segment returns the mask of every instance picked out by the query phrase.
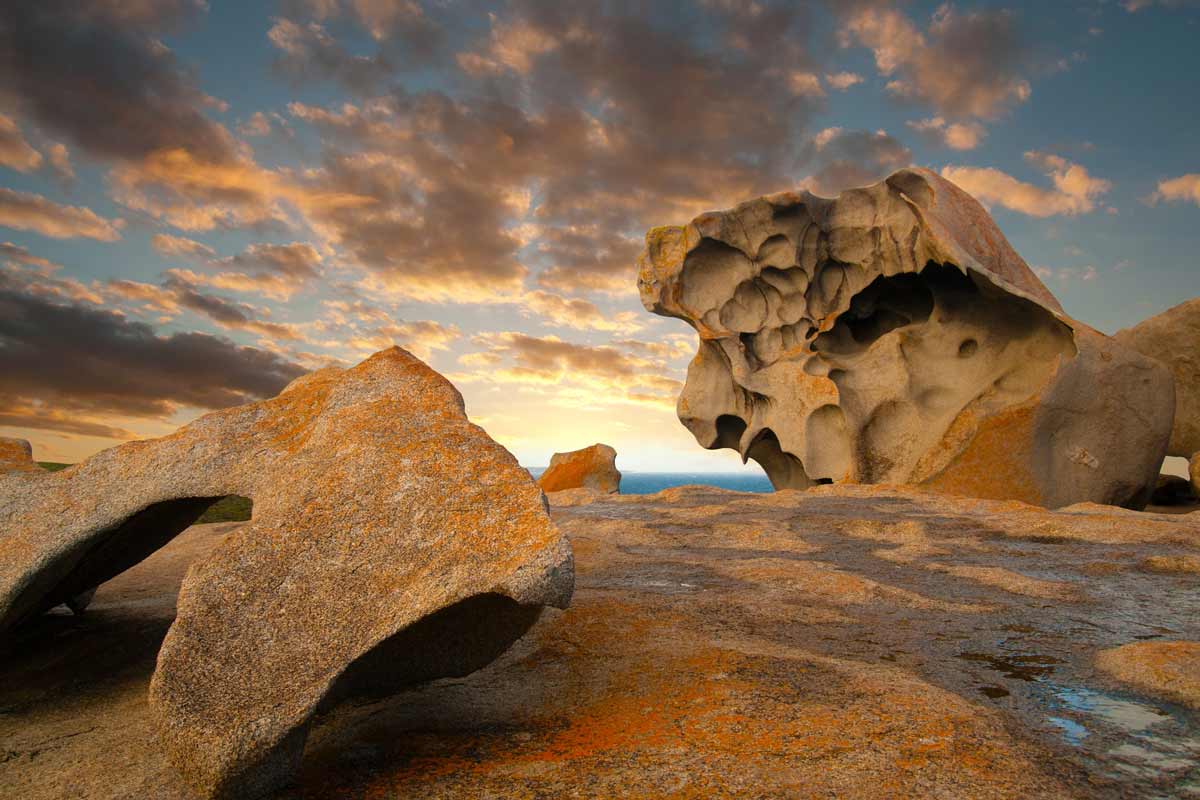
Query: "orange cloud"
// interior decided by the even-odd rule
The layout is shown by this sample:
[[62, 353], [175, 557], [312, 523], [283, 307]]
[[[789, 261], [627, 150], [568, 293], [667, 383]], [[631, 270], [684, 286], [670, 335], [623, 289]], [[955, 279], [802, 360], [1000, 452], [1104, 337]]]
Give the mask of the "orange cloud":
[[89, 238], [101, 241], [111, 242], [121, 239], [120, 231], [125, 221], [118, 219], [112, 220], [101, 217], [86, 207], [60, 205], [40, 195], [0, 188], [0, 225], [21, 230], [28, 230], [53, 238]]

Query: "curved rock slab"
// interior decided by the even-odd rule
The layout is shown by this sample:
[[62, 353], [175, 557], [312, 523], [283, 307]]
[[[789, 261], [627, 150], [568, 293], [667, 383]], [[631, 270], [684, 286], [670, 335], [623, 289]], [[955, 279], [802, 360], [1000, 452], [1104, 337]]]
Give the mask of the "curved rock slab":
[[548, 493], [583, 488], [606, 494], [619, 493], [621, 474], [615, 466], [616, 449], [604, 444], [598, 443], [579, 450], [554, 454], [546, 471], [542, 473], [537, 482], [544, 492]]
[[194, 520], [215, 498], [234, 493], [254, 500], [254, 517], [191, 568], [180, 591], [177, 617], [162, 646], [149, 694], [163, 746], [187, 781], [205, 796], [253, 797], [285, 784], [301, 758], [308, 721], [319, 707], [352, 693], [385, 691], [437, 677], [464, 675], [486, 664], [529, 628], [545, 605], [566, 606], [574, 585], [570, 547], [549, 519], [543, 495], [513, 457], [465, 417], [462, 398], [450, 383], [410, 354], [393, 347], [348, 370], [327, 369], [299, 378], [274, 399], [206, 415], [168, 437], [116, 446], [58, 474], [0, 476], [0, 626], [5, 627], [90, 588], [143, 559]]
[[1113, 338], [1136, 351], [1159, 361], [1169, 368], [1174, 376], [1176, 396], [1175, 418], [1167, 455], [1189, 458], [1200, 452], [1200, 297], [1177, 305], [1130, 328], [1118, 331]]
[[705, 448], [730, 448], [761, 463], [776, 488], [803, 488], [820, 483], [918, 484], [957, 494], [1027, 501], [1052, 508], [1081, 501], [1143, 506], [1157, 477], [1173, 418], [1172, 376], [1162, 365], [1065, 316], [1057, 301], [1012, 248], [981, 206], [962, 190], [926, 169], [905, 169], [878, 184], [823, 199], [807, 192], [772, 195], [698, 217], [686, 226], [651, 229], [639, 266], [639, 291], [647, 310], [688, 321], [701, 336], [678, 406], [678, 416]]

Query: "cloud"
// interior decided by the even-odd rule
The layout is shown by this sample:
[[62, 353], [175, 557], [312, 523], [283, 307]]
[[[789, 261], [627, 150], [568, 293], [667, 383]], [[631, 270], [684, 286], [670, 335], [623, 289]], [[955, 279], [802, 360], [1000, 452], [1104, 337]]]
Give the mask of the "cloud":
[[1177, 177], [1159, 181], [1156, 190], [1148, 199], [1152, 204], [1161, 201], [1173, 202], [1182, 201], [1189, 201], [1200, 206], [1200, 173], [1190, 173]]
[[101, 305], [104, 301], [96, 282], [89, 286], [74, 278], [58, 276], [62, 266], [32, 253], [25, 248], [5, 241], [0, 248], [0, 284], [19, 289], [33, 296], [54, 300], [63, 300]]
[[25, 173], [38, 169], [43, 164], [43, 156], [26, 141], [16, 123], [10, 118], [0, 113], [0, 165]]
[[185, 280], [192, 286], [203, 285], [232, 291], [258, 293], [275, 300], [286, 300], [303, 287], [320, 277], [319, 266], [323, 258], [311, 244], [299, 242], [287, 244], [258, 243], [249, 245], [242, 253], [219, 259], [210, 247], [186, 238], [158, 235], [152, 242], [163, 255], [181, 255], [199, 259], [207, 272], [177, 269], [170, 272]]
[[1029, 151], [1025, 155], [1026, 160], [1042, 169], [1053, 180], [1054, 188], [1046, 188], [1023, 182], [997, 169], [956, 166], [946, 166], [941, 171], [942, 176], [955, 183], [986, 205], [995, 204], [1016, 212], [1036, 217], [1046, 217], [1058, 215], [1074, 216], [1095, 210], [1099, 198], [1112, 188], [1109, 181], [1091, 176], [1086, 168], [1055, 155]]
[[816, 73], [797, 71], [790, 74], [788, 83], [793, 94], [801, 96], [822, 97], [826, 94]]
[[2, 242], [0, 246], [0, 259], [10, 262], [35, 267], [40, 274], [47, 275], [59, 269], [59, 265], [55, 264], [44, 258], [32, 254], [27, 248], [8, 242]]
[[1099, 275], [1093, 264], [1080, 267], [1066, 267], [1054, 268], [1043, 266], [1032, 267], [1035, 274], [1044, 281], [1054, 280], [1064, 285], [1078, 281], [1089, 282], [1095, 280]]
[[1135, 13], [1156, 6], [1169, 9], [1186, 8], [1192, 8], [1200, 5], [1196, 0], [1122, 0], [1121, 5], [1128, 13]]
[[157, 29], [180, 24], [204, 5], [196, 2], [153, 0], [125, 3], [114, 1], [80, 3], [70, 0], [0, 3], [0, 94], [46, 132], [64, 138], [96, 158], [135, 160], [162, 149], [182, 148], [207, 161], [222, 162], [232, 159], [236, 145], [225, 129], [207, 118], [200, 110], [210, 101], [155, 34]]
[[991, 118], [998, 116], [1010, 105], [1027, 101], [1032, 89], [1022, 73], [1028, 60], [1028, 48], [1012, 14], [1005, 10], [981, 10], [961, 13], [950, 3], [944, 3], [934, 13], [925, 34], [901, 11], [893, 7], [851, 5], [844, 16], [843, 44], [857, 43], [872, 49], [879, 74], [891, 78], [887, 88], [893, 95], [929, 105], [941, 113]]
[[55, 142], [49, 145], [46, 150], [47, 158], [51, 168], [58, 177], [65, 182], [69, 183], [73, 182], [76, 176], [71, 160], [69, 148], [64, 144]]
[[429, 320], [407, 321], [401, 320], [380, 325], [346, 339], [343, 344], [365, 355], [396, 345], [405, 348], [423, 360], [429, 361], [436, 351], [446, 351], [449, 345], [461, 337], [461, 330], [456, 326], [443, 324]]
[[870, 184], [911, 163], [912, 152], [900, 142], [883, 131], [849, 131], [834, 127], [821, 130], [805, 148], [804, 163], [813, 170], [801, 185], [819, 195], [834, 196], [846, 189]]
[[546, 291], [536, 290], [525, 294], [520, 301], [526, 312], [533, 315], [544, 324], [551, 324], [584, 330], [634, 332], [644, 327], [640, 320], [644, 316], [635, 312], [604, 313], [595, 303], [579, 298], [566, 298]]
[[[555, 336], [537, 337], [511, 331], [475, 335], [471, 340], [486, 349], [462, 356], [459, 362], [478, 371], [456, 375], [461, 381], [555, 387], [555, 402], [566, 401], [576, 406], [582, 400], [591, 406], [625, 402], [673, 407], [682, 382], [661, 374], [662, 365], [656, 360], [636, 355], [613, 346], [593, 346], [565, 341]], [[571, 401], [572, 389], [590, 390]]]
[[392, 73], [392, 67], [382, 55], [362, 56], [349, 53], [317, 22], [302, 24], [286, 18], [278, 18], [268, 33], [268, 39], [279, 52], [275, 64], [279, 71], [297, 80], [334, 79], [356, 91], [365, 92], [374, 89]]
[[113, 295], [122, 299], [142, 303], [169, 316], [174, 316], [184, 309], [205, 317], [221, 328], [257, 334], [271, 340], [300, 341], [305, 338], [297, 326], [260, 319], [267, 310], [200, 291], [196, 274], [187, 270], [167, 270], [161, 286], [123, 279], [113, 280], [107, 284], [107, 290]]
[[203, 258], [212, 258], [216, 256], [215, 251], [207, 245], [184, 237], [179, 237], [167, 234], [157, 234], [152, 238], [151, 243], [155, 250], [163, 256], [172, 257]]
[[319, 276], [318, 268], [323, 258], [311, 244], [302, 242], [295, 242], [288, 244], [273, 244], [267, 243], [251, 244], [241, 254], [213, 261], [214, 265], [225, 266], [245, 270], [272, 273], [302, 281]]
[[910, 121], [905, 124], [932, 142], [957, 150], [971, 150], [977, 147], [986, 135], [986, 129], [978, 122], [956, 123], [949, 123], [942, 117], [933, 117], [917, 121]]
[[[823, 99], [794, 91], [792, 75], [817, 75], [802, 45], [806, 13], [792, 4], [759, 4], [751, 14], [723, 3], [704, 4], [684, 27], [672, 13], [638, 14], [619, 5], [520, 2], [483, 20], [484, 34], [455, 55], [462, 100], [441, 90], [409, 91], [396, 87], [367, 101], [324, 107], [295, 102], [288, 108], [294, 122], [315, 128], [326, 147], [322, 165], [307, 174], [307, 189], [370, 197], [370, 205], [313, 213], [308, 220], [345, 262], [364, 271], [363, 288], [397, 297], [443, 302], [515, 302], [533, 276], [541, 289], [563, 295], [629, 289], [642, 234], [650, 226], [684, 219], [736, 199], [789, 187], [803, 128]], [[678, 90], [679, 86], [704, 86], [704, 103]], [[729, 36], [717, 42], [699, 34], [711, 24]]]
[[[110, 426], [114, 435], [129, 417], [166, 420], [184, 406], [205, 409], [221, 408], [276, 394], [285, 384], [304, 372], [303, 368], [264, 350], [236, 345], [227, 339], [200, 333], [158, 334], [147, 324], [131, 321], [116, 312], [34, 295], [10, 278], [0, 274], [0, 412], [6, 425], [60, 429], [69, 421]], [[99, 430], [85, 435], [106, 435]]]
[[86, 207], [60, 205], [40, 195], [0, 188], [0, 225], [20, 230], [33, 231], [45, 236], [55, 238], [89, 238], [101, 241], [112, 242], [121, 238], [120, 230], [125, 223], [121, 219], [110, 220], [99, 216]]
[[825, 78], [828, 85], [833, 89], [839, 91], [844, 91], [853, 86], [860, 84], [864, 82], [863, 76], [853, 72], [842, 71], [841, 72], [826, 74]]

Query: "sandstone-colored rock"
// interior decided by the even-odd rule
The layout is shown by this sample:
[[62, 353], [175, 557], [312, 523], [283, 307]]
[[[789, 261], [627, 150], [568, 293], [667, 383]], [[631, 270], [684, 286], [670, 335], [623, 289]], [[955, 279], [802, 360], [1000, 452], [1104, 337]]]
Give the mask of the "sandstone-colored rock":
[[686, 320], [701, 338], [677, 406], [679, 418], [705, 448], [731, 448], [761, 464], [776, 488], [803, 488], [822, 483], [916, 484], [952, 494], [1024, 501], [1053, 508], [1084, 501], [1142, 507], [1158, 474], [1174, 414], [1171, 374], [1163, 365], [1066, 316], [1057, 301], [1019, 257], [981, 206], [962, 190], [928, 170], [905, 168], [881, 183], [826, 199], [804, 192], [764, 196], [728, 211], [703, 214], [685, 226], [652, 229], [638, 266], [642, 304], [656, 313]]
[[1173, 429], [1167, 451], [1167, 455], [1190, 458], [1200, 450], [1200, 297], [1177, 305], [1132, 327], [1118, 331], [1113, 338], [1127, 346], [1166, 365], [1174, 375], [1176, 406]]
[[[1184, 714], [1147, 692], [1115, 685], [1093, 668], [1096, 652], [1169, 627], [1174, 638], [1200, 642], [1200, 600], [1184, 576], [1129, 571], [1143, 559], [1160, 554], [1200, 555], [1200, 517], [1136, 512], [1090, 504], [1056, 512], [1017, 502], [956, 497], [904, 487], [826, 486], [757, 496], [700, 486], [675, 488], [653, 495], [599, 495], [589, 504], [551, 509], [555, 524], [570, 539], [580, 579], [569, 609], [551, 610], [501, 658], [466, 678], [428, 683], [371, 703], [346, 703], [315, 718], [294, 790], [280, 797], [456, 800], [486, 798], [837, 798], [841, 800], [1084, 800], [1176, 796], [1200, 767], [1200, 714]], [[47, 616], [19, 629], [0, 663], [0, 733], [0, 796], [30, 800], [186, 799], [154, 742], [147, 692], [157, 641], [174, 616], [174, 597], [188, 562], [201, 561], [237, 526], [197, 525], [100, 589], [87, 617]], [[1099, 562], [1127, 568], [1096, 574]], [[1126, 733], [1122, 718], [1144, 727]]]
[[1097, 655], [1096, 664], [1100, 669], [1118, 680], [1144, 691], [1200, 710], [1200, 642], [1186, 641], [1141, 641], [1102, 651]]
[[178, 597], [178, 614], [162, 645], [150, 690], [151, 711], [166, 754], [191, 785], [206, 796], [254, 797], [287, 782], [300, 761], [309, 722], [316, 710], [352, 693], [389, 691], [438, 677], [465, 675], [494, 659], [533, 624], [544, 605], [566, 606], [573, 588], [571, 549], [549, 518], [541, 493], [511, 455], [465, 418], [462, 398], [450, 383], [409, 353], [393, 347], [348, 370], [325, 369], [297, 379], [276, 398], [206, 415], [169, 436], [117, 446], [59, 473], [0, 475], [0, 631], [98, 585], [147, 557], [188, 525], [216, 498], [234, 493], [254, 500], [253, 520], [228, 535], [189, 571]]
[[0, 437], [0, 472], [18, 471], [23, 472], [40, 472], [44, 470], [32, 459], [32, 447], [27, 440], [14, 438]]
[[548, 493], [580, 488], [590, 489], [603, 493], [618, 493], [622, 474], [615, 467], [616, 450], [608, 445], [598, 443], [582, 449], [553, 455], [548, 467], [538, 480], [539, 488]]
[[1189, 476], [1193, 491], [1196, 496], [1200, 498], [1200, 451], [1191, 456], [1189, 463]]
[[1149, 556], [1140, 562], [1140, 567], [1146, 571], [1165, 574], [1177, 574], [1184, 575], [1189, 574], [1200, 575], [1200, 555], [1184, 554], [1177, 555], [1157, 555]]

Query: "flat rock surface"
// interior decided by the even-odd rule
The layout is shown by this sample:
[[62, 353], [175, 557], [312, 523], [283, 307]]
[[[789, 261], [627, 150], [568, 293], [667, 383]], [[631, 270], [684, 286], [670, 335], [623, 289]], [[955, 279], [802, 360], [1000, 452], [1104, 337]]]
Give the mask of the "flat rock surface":
[[[1150, 569], [1151, 559], [1200, 556], [1200, 516], [1133, 512], [1087, 504], [1052, 513], [1018, 503], [956, 499], [883, 487], [822, 487], [763, 496], [685, 487], [650, 496], [612, 496], [552, 511], [576, 552], [577, 590], [569, 610], [550, 610], [505, 656], [467, 678], [442, 680], [391, 697], [338, 706], [315, 721], [292, 798], [827, 797], [1063, 798], [1200, 797], [1200, 713], [1103, 673], [1095, 664], [1099, 652], [1137, 642], [1200, 641], [1200, 584], [1195, 573]], [[18, 798], [184, 797], [152, 740], [145, 692], [185, 566], [208, 551], [229, 525], [195, 526], [138, 566], [101, 587], [85, 617], [54, 612], [25, 629], [0, 654], [0, 796]]]

